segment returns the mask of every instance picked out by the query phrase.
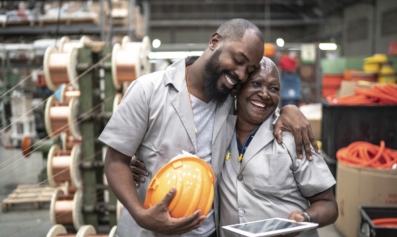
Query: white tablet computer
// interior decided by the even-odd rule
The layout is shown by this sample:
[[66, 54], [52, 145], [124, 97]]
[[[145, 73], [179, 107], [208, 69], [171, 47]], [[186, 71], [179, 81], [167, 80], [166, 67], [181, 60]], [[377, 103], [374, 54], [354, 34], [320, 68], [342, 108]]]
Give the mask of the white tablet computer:
[[293, 220], [286, 219], [280, 218], [273, 218], [269, 219], [251, 222], [232, 225], [221, 227], [227, 230], [234, 232], [244, 236], [256, 237], [263, 236], [273, 236], [283, 234], [287, 234], [297, 232], [304, 232], [315, 228], [319, 225], [315, 223], [303, 222], [297, 222]]

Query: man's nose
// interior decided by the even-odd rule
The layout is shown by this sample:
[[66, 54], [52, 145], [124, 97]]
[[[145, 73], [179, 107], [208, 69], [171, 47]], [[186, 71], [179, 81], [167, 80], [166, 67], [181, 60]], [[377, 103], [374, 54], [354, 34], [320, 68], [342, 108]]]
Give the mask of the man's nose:
[[247, 70], [245, 66], [239, 66], [235, 72], [237, 74], [238, 78], [239, 79], [241, 83], [243, 83], [248, 79], [248, 75]]

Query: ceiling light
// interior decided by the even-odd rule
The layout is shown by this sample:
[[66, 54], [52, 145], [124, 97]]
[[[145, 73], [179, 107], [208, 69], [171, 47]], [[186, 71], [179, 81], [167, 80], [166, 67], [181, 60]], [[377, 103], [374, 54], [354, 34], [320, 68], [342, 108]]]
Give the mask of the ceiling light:
[[279, 47], [283, 47], [285, 42], [284, 41], [282, 38], [278, 38], [276, 41], [276, 43]]
[[152, 43], [153, 48], [157, 48], [160, 47], [161, 43], [162, 42], [158, 39], [154, 39]]
[[320, 49], [323, 50], [335, 50], [337, 49], [337, 45], [334, 43], [320, 43], [319, 46]]

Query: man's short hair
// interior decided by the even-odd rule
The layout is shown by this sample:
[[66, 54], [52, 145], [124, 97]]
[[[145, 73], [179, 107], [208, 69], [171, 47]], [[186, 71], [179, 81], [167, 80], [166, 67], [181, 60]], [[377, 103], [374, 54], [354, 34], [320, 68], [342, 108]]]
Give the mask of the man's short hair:
[[225, 22], [220, 26], [219, 27], [216, 32], [220, 35], [221, 35], [222, 39], [227, 40], [236, 41], [241, 40], [245, 33], [247, 29], [252, 29], [258, 38], [264, 43], [264, 39], [262, 34], [258, 27], [256, 25], [249, 21], [244, 19], [236, 18], [238, 19], [233, 19]]

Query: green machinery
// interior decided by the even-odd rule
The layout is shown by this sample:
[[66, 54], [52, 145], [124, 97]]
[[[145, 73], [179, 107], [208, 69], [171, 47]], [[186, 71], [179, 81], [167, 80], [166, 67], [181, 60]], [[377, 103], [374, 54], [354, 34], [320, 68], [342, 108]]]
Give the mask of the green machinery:
[[[104, 126], [108, 121], [111, 116], [113, 109], [113, 100], [117, 92], [112, 82], [111, 65], [111, 56], [102, 62], [100, 66], [95, 68], [84, 75], [79, 80], [79, 88], [81, 92], [79, 100], [79, 114], [90, 112], [95, 106], [99, 105], [102, 101], [100, 97], [100, 84], [99, 75], [103, 74], [103, 78], [105, 83], [105, 98], [104, 109], [105, 113], [98, 112], [88, 118], [80, 122], [80, 130], [82, 138], [81, 153], [81, 159], [84, 160], [80, 166], [84, 183], [83, 196], [83, 213], [85, 224], [93, 225], [97, 229], [98, 225], [108, 222], [108, 226], [111, 227], [117, 224], [116, 209], [117, 199], [107, 185], [104, 185], [104, 180], [103, 155], [101, 151], [103, 144], [97, 139]], [[104, 46], [100, 51], [95, 51], [91, 48], [86, 47], [78, 49], [77, 64], [77, 69], [79, 74], [85, 71], [100, 60], [111, 53], [111, 48]], [[109, 193], [109, 200], [105, 204], [104, 193], [106, 189]], [[105, 73], [101, 73], [100, 73], [101, 69]]]

